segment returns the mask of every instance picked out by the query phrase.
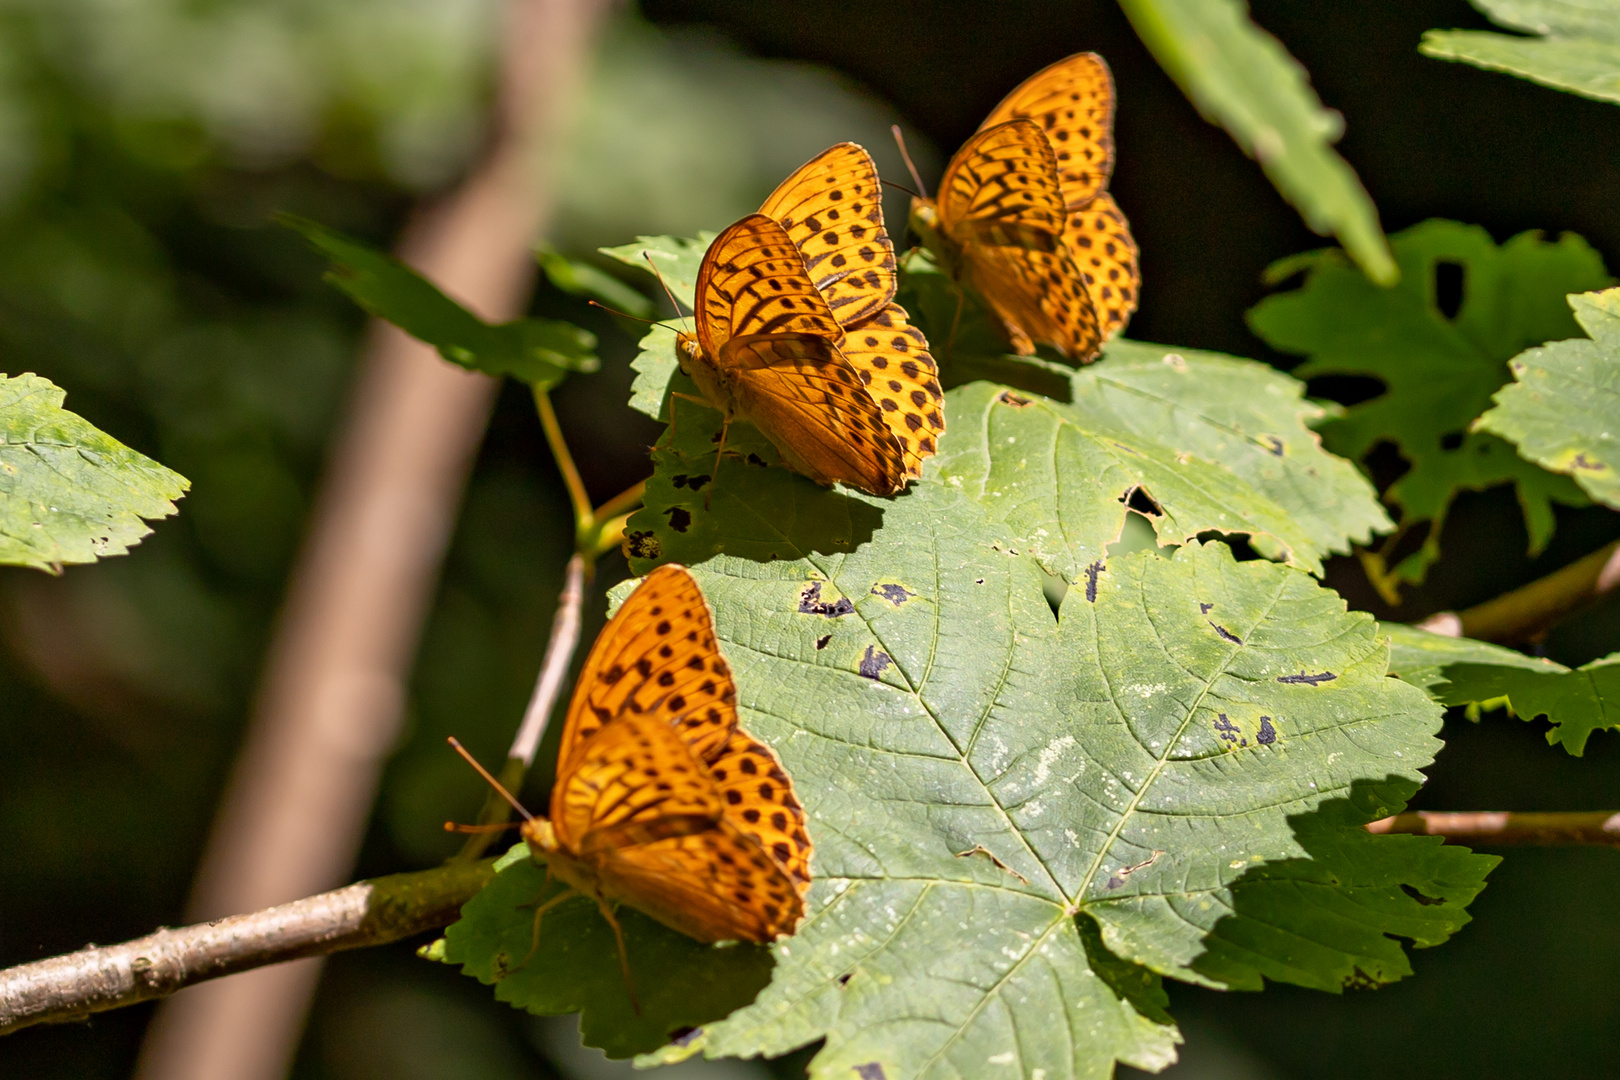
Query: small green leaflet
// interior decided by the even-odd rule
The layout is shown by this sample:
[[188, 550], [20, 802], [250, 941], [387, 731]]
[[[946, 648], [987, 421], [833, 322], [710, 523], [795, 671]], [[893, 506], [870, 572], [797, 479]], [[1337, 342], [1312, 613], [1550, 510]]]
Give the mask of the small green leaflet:
[[1396, 281], [1397, 269], [1380, 226], [1376, 209], [1350, 165], [1331, 148], [1343, 133], [1343, 117], [1324, 107], [1310, 86], [1307, 73], [1277, 40], [1252, 22], [1242, 0], [1120, 0], [1120, 4], [1142, 41], [1205, 117], [1223, 126], [1245, 152], [1258, 161], [1281, 195], [1299, 210], [1312, 231], [1337, 237], [1368, 277], [1386, 287]]
[[553, 286], [568, 294], [598, 301], [619, 312], [641, 318], [651, 317], [657, 306], [644, 295], [590, 263], [571, 258], [552, 248], [543, 245], [536, 249], [536, 257], [542, 271]]
[[567, 322], [545, 319], [523, 319], [496, 325], [484, 322], [396, 259], [313, 222], [283, 214], [282, 222], [302, 235], [334, 263], [325, 278], [367, 312], [434, 346], [448, 362], [497, 377], [509, 375], [531, 385], [550, 387], [560, 382], [568, 371], [594, 371], [597, 365], [595, 336]]
[[13, 377], [0, 376], [0, 564], [19, 565], [58, 573], [64, 565], [90, 563], [104, 557], [123, 554], [152, 530], [141, 519], [159, 519], [175, 513], [175, 503], [191, 486], [187, 479], [113, 439], [63, 407], [65, 392], [40, 376], [24, 374]]
[[663, 236], [639, 237], [631, 244], [599, 249], [601, 253], [640, 270], [653, 273], [649, 262], [657, 266], [657, 274], [679, 302], [689, 309], [693, 306], [696, 283], [703, 256], [717, 234], [701, 230], [696, 239]]
[[1415, 628], [1386, 624], [1381, 629], [1392, 638], [1391, 672], [1422, 688], [1441, 704], [1477, 706], [1488, 709], [1506, 704], [1520, 719], [1531, 720], [1544, 715], [1552, 725], [1546, 736], [1549, 744], [1561, 744], [1570, 755], [1581, 756], [1589, 736], [1595, 731], [1620, 727], [1620, 652], [1573, 670], [1551, 661], [1482, 642], [1427, 633]]
[[1466, 30], [1432, 30], [1425, 33], [1418, 50], [1431, 57], [1464, 62], [1485, 69], [1505, 72], [1555, 88], [1599, 100], [1620, 103], [1620, 5], [1602, 0], [1471, 0], [1474, 6], [1500, 25], [1535, 37]]
[[432, 958], [462, 966], [463, 972], [494, 986], [497, 999], [542, 1015], [580, 1012], [583, 1041], [619, 1058], [660, 1047], [682, 1030], [719, 1018], [752, 1001], [769, 980], [773, 962], [769, 950], [756, 945], [708, 946], [669, 930], [632, 909], [621, 907], [618, 913], [642, 1011], [634, 1012], [622, 975], [612, 931], [591, 902], [579, 896], [543, 913], [537, 945], [533, 921], [535, 906], [560, 891], [520, 843], [497, 862], [498, 877], [463, 907], [461, 919], [447, 930], [442, 947]]
[[1521, 455], [1552, 471], [1570, 475], [1593, 498], [1613, 508], [1620, 508], [1620, 287], [1567, 298], [1577, 320], [1591, 338], [1555, 342], [1523, 352], [1508, 365], [1516, 381], [1503, 387], [1493, 398], [1497, 405], [1475, 421], [1475, 429], [1493, 433], [1517, 445]]
[[[638, 269], [650, 272], [649, 260], [657, 265], [659, 276], [678, 302], [691, 309], [694, 302], [695, 286], [703, 255], [717, 234], [704, 231], [695, 239], [664, 236], [640, 237], [633, 244], [600, 248], [602, 253]], [[640, 352], [631, 366], [638, 373], [632, 385], [631, 407], [655, 419], [663, 419], [664, 392], [678, 366], [675, 350], [676, 331], [672, 326], [661, 324], [654, 326], [642, 340]]]
[[[1267, 272], [1273, 282], [1307, 271], [1302, 287], [1267, 298], [1249, 313], [1253, 330], [1275, 348], [1309, 357], [1293, 374], [1304, 379], [1330, 375], [1365, 375], [1382, 380], [1387, 391], [1319, 425], [1328, 449], [1360, 460], [1382, 441], [1393, 442], [1412, 468], [1387, 490], [1386, 499], [1400, 508], [1403, 532], [1430, 522], [1424, 545], [1392, 568], [1373, 555], [1375, 581], [1392, 601], [1401, 582], [1419, 583], [1438, 554], [1443, 521], [1456, 492], [1515, 482], [1535, 553], [1544, 547], [1554, 528], [1551, 502], [1582, 505], [1586, 499], [1572, 482], [1534, 467], [1496, 437], [1467, 430], [1507, 378], [1506, 361], [1527, 347], [1576, 333], [1564, 295], [1609, 283], [1598, 253], [1570, 234], [1552, 243], [1526, 232], [1498, 247], [1482, 228], [1432, 220], [1393, 236], [1392, 243], [1403, 273], [1400, 285], [1386, 290], [1373, 286], [1335, 251], [1310, 253], [1279, 262]], [[1437, 304], [1437, 278], [1443, 266], [1461, 277], [1461, 304], [1449, 319]]]

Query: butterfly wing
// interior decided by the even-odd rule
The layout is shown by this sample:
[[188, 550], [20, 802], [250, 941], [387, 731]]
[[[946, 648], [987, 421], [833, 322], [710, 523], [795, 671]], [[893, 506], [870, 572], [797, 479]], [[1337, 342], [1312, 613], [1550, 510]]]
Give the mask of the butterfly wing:
[[1077, 265], [1096, 310], [1104, 339], [1122, 329], [1137, 307], [1141, 280], [1138, 262], [1138, 250], [1125, 219], [1109, 193], [1101, 192], [1085, 208], [1072, 212], [1064, 237], [1064, 246]]
[[765, 433], [793, 469], [824, 485], [838, 482], [885, 497], [904, 489], [907, 474], [904, 453], [888, 427], [879, 407], [841, 351], [825, 339], [773, 335], [732, 339], [723, 355], [722, 365], [736, 373], [737, 412]]
[[1050, 251], [1058, 246], [1067, 216], [1053, 151], [1037, 125], [1030, 120], [1016, 120], [977, 132], [954, 156], [941, 180], [937, 199], [939, 216], [946, 234], [961, 247], [971, 243], [1022, 247]]
[[885, 421], [904, 455], [906, 476], [920, 477], [922, 462], [936, 452], [938, 440], [944, 433], [943, 395], [938, 379], [938, 369], [922, 331], [910, 324], [904, 309], [893, 302], [874, 315], [847, 329], [842, 352], [880, 408]]
[[1036, 341], [1050, 342], [1071, 359], [1083, 362], [1092, 358], [1100, 346], [1102, 328], [1080, 272], [1062, 238], [1069, 217], [1057, 178], [1056, 159], [1041, 130], [1031, 120], [1015, 120], [979, 132], [956, 154], [942, 181], [939, 203], [940, 226], [959, 251], [965, 276], [1004, 325], [1017, 353], [1032, 353]]
[[765, 215], [754, 214], [739, 220], [716, 237], [704, 257], [697, 277], [694, 314], [699, 344], [710, 357], [718, 359], [727, 340], [745, 334], [801, 335], [837, 342], [843, 331], [804, 267], [804, 262], [784, 228]]
[[726, 818], [736, 825], [788, 875], [801, 898], [812, 880], [809, 867], [812, 849], [806, 826], [806, 815], [798, 800], [790, 780], [771, 748], [738, 728], [721, 751], [708, 765], [723, 801]]
[[[552, 804], [552, 825], [570, 856], [589, 865], [604, 896], [626, 902], [671, 927], [705, 942], [729, 939], [767, 941], [792, 930], [802, 913], [802, 898], [791, 874], [727, 813], [727, 801], [712, 772], [695, 756], [676, 730], [654, 717], [628, 715], [615, 720], [582, 744], [575, 759], [559, 777]], [[774, 775], [792, 798], [790, 786], [778, 767]], [[717, 760], [734, 758], [727, 749]], [[756, 752], [748, 760], [764, 763]]]
[[841, 325], [847, 327], [880, 312], [895, 296], [897, 271], [893, 247], [883, 223], [881, 189], [877, 169], [866, 149], [847, 141], [829, 148], [790, 175], [765, 202], [759, 212], [779, 222], [803, 257], [809, 275]]
[[1110, 70], [1101, 57], [1093, 53], [1080, 53], [1057, 62], [1030, 77], [1008, 95], [986, 118], [981, 131], [1018, 118], [1036, 121], [1054, 151], [1062, 195], [1069, 210], [1083, 207], [1107, 187], [1114, 162], [1113, 126], [1115, 94]]
[[653, 570], [624, 602], [596, 640], [577, 681], [565, 723], [558, 760], [565, 769], [578, 748], [608, 722], [622, 714], [654, 717], [679, 730], [700, 758], [708, 756], [725, 743], [736, 726], [735, 690], [729, 669], [716, 644], [710, 610], [694, 578], [685, 568], [671, 564]]
[[837, 346], [844, 334], [781, 225], [763, 215], [752, 215], [731, 226], [716, 239], [700, 268], [696, 310], [700, 343], [728, 385], [737, 414], [760, 429], [794, 469], [822, 484], [840, 482], [883, 496], [903, 489], [906, 475], [903, 453], [886, 426], [879, 408]]

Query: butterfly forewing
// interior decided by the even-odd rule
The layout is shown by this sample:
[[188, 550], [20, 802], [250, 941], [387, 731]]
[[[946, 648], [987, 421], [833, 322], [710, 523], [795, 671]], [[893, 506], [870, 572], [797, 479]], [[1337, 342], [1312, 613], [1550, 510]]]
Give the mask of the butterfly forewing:
[[910, 324], [904, 309], [892, 302], [870, 318], [847, 329], [842, 352], [880, 408], [884, 420], [902, 451], [907, 477], [920, 476], [922, 462], [934, 454], [945, 427], [942, 390], [938, 378], [938, 368], [923, 332]]
[[1050, 65], [1018, 86], [990, 113], [980, 130], [1025, 117], [1037, 123], [1054, 152], [1063, 197], [1069, 210], [1081, 209], [1108, 185], [1113, 166], [1114, 148], [1112, 136], [1115, 94], [1110, 70], [1100, 56], [1083, 52]]
[[1086, 207], [1071, 214], [1063, 244], [1079, 268], [1101, 323], [1104, 338], [1123, 328], [1137, 306], [1141, 280], [1138, 264], [1138, 251], [1123, 215], [1107, 191], [1095, 197]]
[[759, 212], [779, 222], [801, 254], [811, 278], [841, 325], [847, 326], [876, 314], [893, 299], [896, 289], [896, 264], [892, 244], [883, 225], [881, 189], [876, 166], [865, 149], [848, 141], [829, 148], [789, 176], [764, 203]]
[[979, 132], [954, 156], [941, 182], [938, 203], [943, 229], [960, 246], [975, 243], [1052, 250], [1061, 236], [1067, 216], [1051, 147], [1033, 121], [1018, 120]]
[[700, 344], [727, 389], [738, 417], [755, 425], [781, 452], [789, 466], [822, 484], [841, 482], [883, 496], [903, 489], [906, 477], [905, 459], [873, 399], [837, 346], [844, 335], [782, 227], [764, 215], [750, 215], [721, 233], [705, 256], [698, 276], [696, 317]]
[[753, 214], [731, 225], [714, 240], [700, 267], [695, 296], [698, 337], [705, 352], [717, 359], [725, 343], [733, 336], [775, 334], [807, 335], [837, 341], [842, 329], [805, 269], [804, 261], [782, 227], [766, 215]]
[[565, 768], [578, 748], [600, 728], [622, 714], [656, 717], [679, 730], [701, 758], [724, 744], [736, 726], [735, 690], [728, 667], [716, 645], [710, 611], [695, 580], [683, 567], [667, 565], [652, 571], [627, 599], [596, 640], [577, 682], [565, 723], [558, 761]]

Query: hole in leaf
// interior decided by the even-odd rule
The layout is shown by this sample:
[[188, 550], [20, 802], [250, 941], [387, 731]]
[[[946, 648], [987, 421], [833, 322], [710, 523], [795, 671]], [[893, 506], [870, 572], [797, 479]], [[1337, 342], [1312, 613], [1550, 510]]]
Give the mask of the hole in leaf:
[[1231, 550], [1234, 561], [1243, 562], [1262, 558], [1250, 544], [1248, 536], [1244, 534], [1228, 534], [1212, 530], [1198, 533], [1196, 539], [1201, 543], [1208, 543], [1214, 541], [1225, 543]]
[[1383, 380], [1373, 376], [1337, 374], [1317, 377], [1307, 380], [1307, 394], [1313, 398], [1331, 400], [1346, 406], [1352, 406], [1378, 397], [1386, 392], [1387, 387]]
[[1435, 304], [1441, 315], [1449, 321], [1455, 319], [1463, 303], [1466, 270], [1463, 264], [1448, 260], [1439, 260], [1434, 265], [1434, 286]]
[[1128, 497], [1123, 499], [1129, 509], [1149, 518], [1158, 517], [1164, 515], [1162, 509], [1150, 495], [1141, 487], [1136, 487], [1127, 493]]
[[1380, 491], [1386, 490], [1410, 470], [1411, 466], [1394, 443], [1387, 440], [1381, 440], [1376, 444], [1362, 457], [1362, 462], [1375, 486]]

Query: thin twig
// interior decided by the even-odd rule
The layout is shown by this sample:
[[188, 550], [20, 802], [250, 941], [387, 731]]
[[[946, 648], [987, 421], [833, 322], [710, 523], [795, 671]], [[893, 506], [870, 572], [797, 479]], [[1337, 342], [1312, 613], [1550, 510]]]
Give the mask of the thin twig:
[[569, 494], [574, 513], [577, 537], [582, 537], [592, 524], [593, 514], [589, 497], [562, 433], [556, 414], [546, 390], [537, 384], [533, 389], [534, 400], [545, 435]]
[[1587, 606], [1611, 595], [1620, 583], [1620, 541], [1615, 541], [1543, 578], [1459, 613], [1440, 612], [1415, 624], [1421, 629], [1450, 636], [1460, 636], [1504, 644], [1521, 644], [1538, 639], [1561, 620]]
[[1401, 814], [1370, 823], [1365, 828], [1374, 834], [1397, 833], [1443, 836], [1449, 840], [1470, 842], [1487, 846], [1526, 845], [1591, 845], [1620, 847], [1620, 812], [1519, 813], [1513, 812], [1435, 812], [1421, 811]]
[[585, 574], [585, 558], [576, 552], [567, 563], [564, 587], [560, 595], [547, 648], [534, 691], [508, 755], [509, 759], [521, 760], [525, 769], [531, 766], [548, 721], [554, 709], [580, 637]]
[[166, 996], [192, 984], [275, 963], [397, 941], [451, 923], [462, 906], [493, 877], [493, 859], [475, 863], [378, 878], [257, 912], [175, 929], [164, 928], [142, 938], [109, 947], [88, 946], [76, 952], [0, 970], [0, 1036], [37, 1024], [78, 1021], [92, 1014]]

